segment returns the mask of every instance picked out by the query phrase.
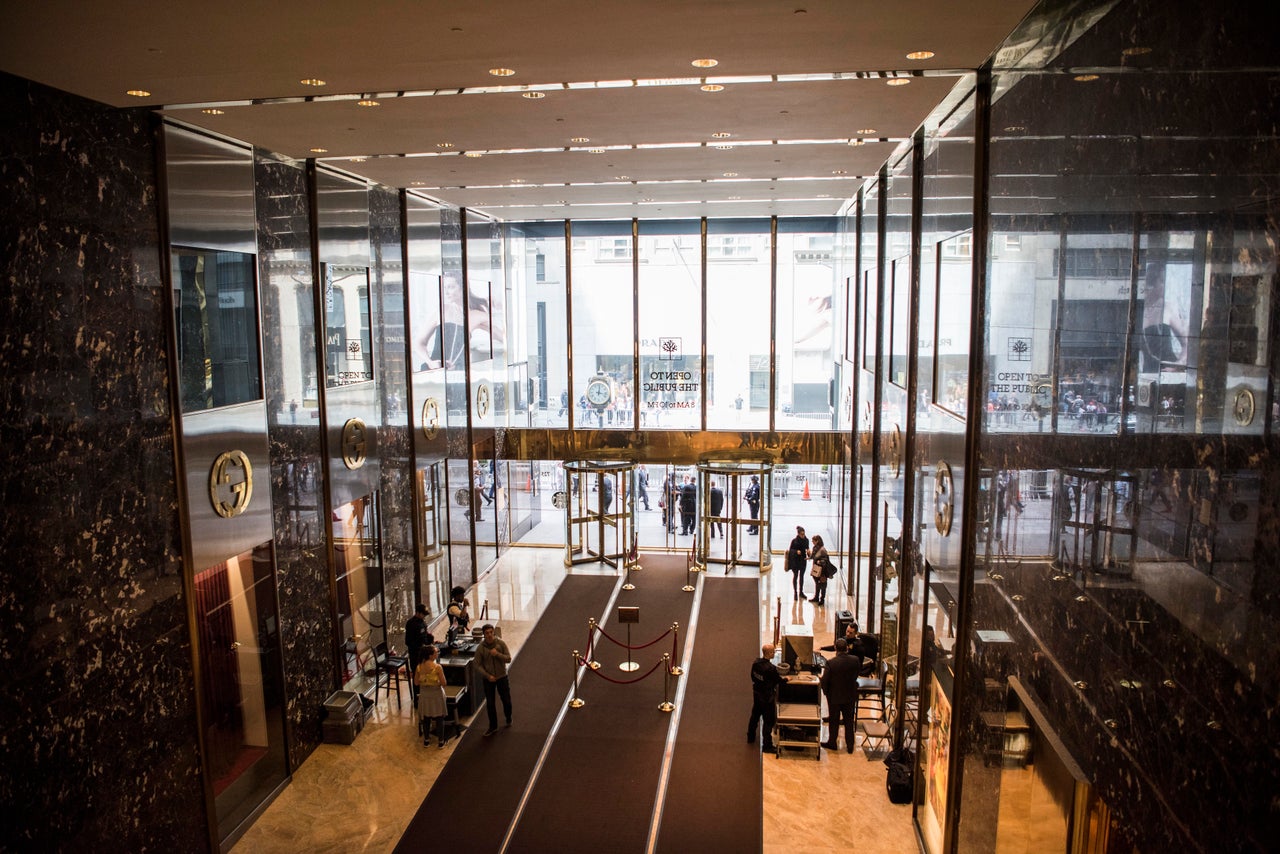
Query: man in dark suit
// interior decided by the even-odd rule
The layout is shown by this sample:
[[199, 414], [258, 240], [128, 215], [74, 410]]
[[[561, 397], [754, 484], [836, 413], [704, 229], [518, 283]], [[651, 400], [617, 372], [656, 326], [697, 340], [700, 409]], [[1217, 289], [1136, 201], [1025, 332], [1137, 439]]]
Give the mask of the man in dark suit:
[[[710, 512], [711, 516], [716, 517], [720, 516], [723, 510], [724, 498], [724, 494], [718, 484], [712, 482], [710, 493]], [[722, 522], [712, 521], [710, 527], [710, 537], [716, 537], [718, 528], [721, 536], [724, 534]]]
[[825, 666], [821, 679], [821, 687], [826, 697], [830, 717], [828, 741], [823, 745], [830, 750], [836, 750], [840, 721], [844, 720], [846, 749], [848, 753], [853, 753], [858, 692], [858, 678], [861, 662], [848, 654], [848, 646], [843, 637], [835, 642], [836, 654]]
[[764, 644], [760, 658], [753, 662], [750, 671], [752, 684], [753, 704], [747, 732], [747, 744], [754, 744], [757, 731], [761, 731], [762, 750], [766, 753], [775, 753], [776, 749], [773, 743], [773, 731], [776, 720], [776, 706], [777, 692], [782, 680], [776, 666], [771, 662], [776, 648], [771, 644]]

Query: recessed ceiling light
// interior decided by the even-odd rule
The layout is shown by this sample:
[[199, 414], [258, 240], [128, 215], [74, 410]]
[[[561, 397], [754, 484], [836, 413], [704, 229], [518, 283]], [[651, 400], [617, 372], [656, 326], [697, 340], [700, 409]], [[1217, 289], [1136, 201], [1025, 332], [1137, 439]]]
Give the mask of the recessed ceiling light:
[[718, 65], [718, 60], [710, 58], [694, 59], [691, 64], [693, 67], [702, 68], [710, 68]]
[[886, 81], [888, 86], [903, 86], [907, 85], [911, 82], [909, 78], [893, 78]]
[[649, 197], [641, 198], [641, 202], [650, 203], [654, 201], [654, 198]]
[[1095, 74], [1086, 73], [1073, 76], [1073, 80], [1077, 82], [1091, 82], [1100, 79], [1099, 75]]
[[357, 105], [364, 107], [375, 107], [380, 105], [379, 101], [371, 99], [362, 99], [357, 101]]
[[846, 170], [832, 170], [831, 174], [836, 175], [843, 175], [847, 174]]
[[865, 145], [866, 141], [862, 139], [851, 139], [848, 144], [849, 146], [857, 147]]
[[442, 149], [450, 149], [454, 147], [454, 144], [451, 142], [444, 141], [436, 143], [436, 147]]
[[1139, 56], [1149, 54], [1153, 51], [1153, 48], [1144, 46], [1135, 46], [1133, 47], [1125, 48], [1120, 52], [1125, 56]]
[[631, 177], [624, 175], [615, 176], [615, 180], [625, 181], [629, 181]]
[[861, 129], [857, 129], [857, 133], [863, 135], [869, 135], [876, 134], [877, 130], [873, 128], [865, 128]]
[[913, 60], [926, 60], [934, 57], [935, 53], [932, 51], [926, 50], [914, 51], [906, 54], [906, 58]]
[[723, 177], [731, 178], [732, 177], [737, 177], [739, 173], [735, 172], [723, 172]]
[[152, 92], [142, 89], [131, 89], [126, 91], [126, 94], [135, 97], [150, 97]]
[[319, 154], [328, 152], [328, 149], [321, 147], [315, 147], [310, 149], [310, 152], [313, 153]]
[[732, 133], [728, 132], [720, 131], [722, 132], [715, 132], [711, 134], [712, 138], [717, 139], [725, 139], [730, 137]]
[[513, 76], [517, 73], [513, 69], [500, 67], [495, 68], [491, 68], [487, 71], [490, 75], [498, 77], [508, 77]]
[[208, 115], [224, 115], [225, 111], [215, 108], [205, 108], [201, 112]]
[[592, 148], [588, 149], [588, 153], [597, 154], [601, 154], [605, 153], [605, 148]]
[[828, 194], [819, 194], [815, 197], [822, 199], [830, 198], [832, 197]]
[[364, 156], [357, 156], [349, 158], [350, 162], [360, 163], [365, 162], [368, 158]]
[[478, 158], [483, 156], [482, 152], [474, 151], [468, 151], [464, 152], [464, 156], [470, 158]]
[[541, 99], [545, 97], [545, 93], [537, 91], [531, 91], [522, 93], [522, 97], [529, 99]]
[[557, 204], [563, 205], [567, 205], [568, 201], [564, 199], [559, 199], [558, 201], [557, 199]]
[[736, 195], [732, 195], [727, 197], [727, 199], [732, 200], [740, 200], [741, 197]]
[[1004, 127], [1004, 131], [1010, 133], [1014, 133], [1023, 131], [1027, 130], [1025, 126], [1016, 125], [1012, 126]]
[[571, 142], [580, 144], [590, 142], [589, 138], [580, 136], [571, 138]]
[[731, 150], [735, 147], [732, 145], [723, 144], [719, 145], [712, 146], [717, 150]]
[[411, 184], [413, 186], [424, 186], [426, 182], [420, 181], [412, 181]]
[[700, 87], [700, 89], [705, 92], [718, 92], [723, 90], [725, 86], [718, 84], [705, 84]]
[[306, 78], [299, 81], [301, 84], [309, 86], [318, 87], [326, 85], [326, 81], [316, 78]]

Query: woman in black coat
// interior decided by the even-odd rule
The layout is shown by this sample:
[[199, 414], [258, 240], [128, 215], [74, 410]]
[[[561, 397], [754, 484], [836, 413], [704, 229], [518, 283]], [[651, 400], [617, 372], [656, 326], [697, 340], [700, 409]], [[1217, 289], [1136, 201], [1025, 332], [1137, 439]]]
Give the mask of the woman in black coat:
[[803, 578], [809, 553], [809, 541], [802, 526], [796, 526], [797, 534], [788, 547], [786, 562], [787, 569], [793, 574], [793, 591], [795, 596], [800, 599], [807, 599], [803, 591]]

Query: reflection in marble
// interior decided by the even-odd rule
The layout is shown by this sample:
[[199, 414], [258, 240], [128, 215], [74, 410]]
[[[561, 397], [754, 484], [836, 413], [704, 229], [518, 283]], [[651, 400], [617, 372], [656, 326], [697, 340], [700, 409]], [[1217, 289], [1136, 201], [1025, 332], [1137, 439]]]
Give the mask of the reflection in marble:
[[162, 281], [154, 127], [146, 111], [114, 109], [0, 74], [0, 195], [0, 250], [5, 296], [0, 302], [0, 364], [4, 365], [2, 478], [7, 519], [0, 538], [6, 563], [0, 607], [0, 657], [6, 664], [0, 757], [0, 803], [4, 804], [5, 847], [21, 850], [90, 850], [109, 843], [120, 850], [203, 850], [209, 840], [195, 736], [197, 729], [184, 589], [171, 414], [168, 316]]
[[289, 760], [295, 769], [321, 741], [320, 709], [332, 683], [328, 650], [332, 643], [319, 411], [316, 398], [315, 320], [309, 208], [304, 164], [274, 157], [260, 150], [255, 151], [255, 182], [264, 366], [269, 431], [276, 562], [284, 669]]

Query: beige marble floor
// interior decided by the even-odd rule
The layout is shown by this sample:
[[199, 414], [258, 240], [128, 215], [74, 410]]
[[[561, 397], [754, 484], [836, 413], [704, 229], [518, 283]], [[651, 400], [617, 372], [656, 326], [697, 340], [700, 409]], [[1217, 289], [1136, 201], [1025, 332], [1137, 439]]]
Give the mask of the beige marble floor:
[[[453, 751], [454, 740], [446, 749], [424, 748], [417, 737], [408, 701], [398, 707], [393, 700], [380, 702], [352, 746], [321, 744], [293, 775], [293, 780], [232, 849], [235, 854], [286, 852], [388, 852], [394, 846]], [[853, 753], [822, 751], [818, 762], [811, 753], [763, 757], [764, 807], [764, 852], [843, 852], [855, 847], [859, 854], [914, 854], [918, 849], [912, 828], [910, 807], [890, 804], [885, 793], [883, 763], [867, 760], [859, 749]], [[514, 548], [469, 592], [474, 614], [487, 598], [490, 619], [502, 626], [504, 638], [516, 653], [566, 574], [560, 549]], [[837, 593], [830, 596], [827, 608], [792, 601], [789, 575], [775, 571], [761, 576], [761, 639], [771, 639], [780, 594], [783, 598], [783, 624], [798, 622], [811, 625], [820, 644], [830, 642], [835, 613], [845, 606]], [[574, 567], [573, 574], [608, 572], [594, 567]], [[744, 676], [744, 726], [750, 703]], [[743, 673], [755, 652], [743, 651]], [[454, 839], [453, 833], [442, 824], [442, 838]]]

